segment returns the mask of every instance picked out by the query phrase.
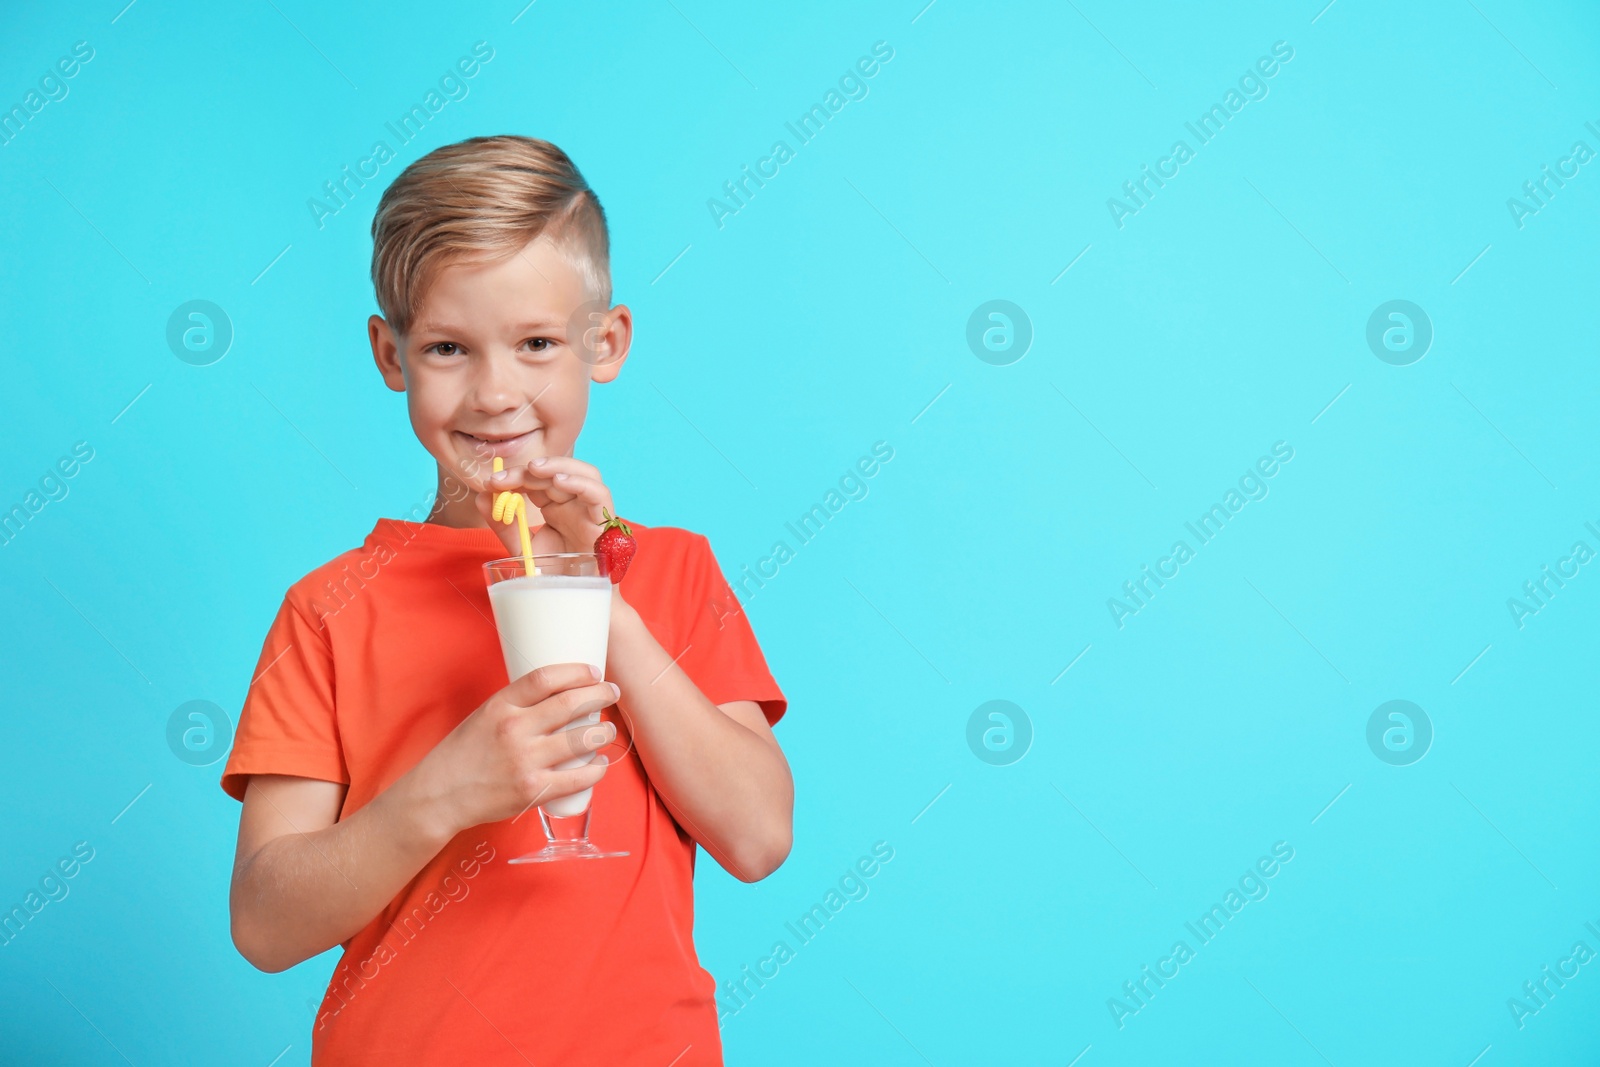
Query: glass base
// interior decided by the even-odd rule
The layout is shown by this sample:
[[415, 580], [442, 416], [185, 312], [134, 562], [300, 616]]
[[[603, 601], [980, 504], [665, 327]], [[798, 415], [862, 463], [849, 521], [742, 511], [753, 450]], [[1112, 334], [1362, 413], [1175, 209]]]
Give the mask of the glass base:
[[629, 856], [628, 851], [605, 851], [588, 841], [588, 828], [592, 808], [587, 807], [579, 814], [564, 817], [553, 815], [541, 807], [539, 817], [549, 843], [541, 850], [508, 860], [508, 864], [534, 863], [573, 859], [598, 859]]
[[631, 854], [626, 851], [603, 851], [588, 841], [570, 841], [549, 844], [542, 850], [509, 860], [509, 864], [533, 863], [573, 859], [599, 859], [615, 857], [624, 857]]

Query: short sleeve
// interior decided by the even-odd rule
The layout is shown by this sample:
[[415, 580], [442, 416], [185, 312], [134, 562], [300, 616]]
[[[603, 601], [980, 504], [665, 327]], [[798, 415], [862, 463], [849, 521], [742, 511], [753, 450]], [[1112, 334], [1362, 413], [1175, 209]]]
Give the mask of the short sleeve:
[[722, 574], [708, 540], [697, 534], [685, 565], [686, 606], [694, 611], [678, 663], [707, 698], [718, 705], [746, 699], [758, 702], [770, 726], [776, 723], [786, 711], [787, 701], [770, 672], [748, 618]]
[[342, 753], [335, 715], [333, 658], [325, 630], [319, 629], [286, 597], [269, 631], [239, 718], [234, 744], [220, 780], [224, 792], [242, 802], [249, 777], [256, 774], [283, 774], [348, 784], [349, 778]]

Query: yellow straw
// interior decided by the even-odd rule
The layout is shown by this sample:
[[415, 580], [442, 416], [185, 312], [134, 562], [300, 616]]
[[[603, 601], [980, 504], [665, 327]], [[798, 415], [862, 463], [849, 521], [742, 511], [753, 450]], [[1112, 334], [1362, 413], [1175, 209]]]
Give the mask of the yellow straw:
[[[496, 494], [493, 504], [492, 517], [495, 521], [506, 523], [517, 521], [522, 554], [527, 575], [534, 576], [538, 573], [533, 558], [530, 533], [526, 521], [526, 499], [520, 492], [504, 491]], [[493, 462], [493, 472], [501, 472], [504, 468], [503, 458], [496, 456]]]

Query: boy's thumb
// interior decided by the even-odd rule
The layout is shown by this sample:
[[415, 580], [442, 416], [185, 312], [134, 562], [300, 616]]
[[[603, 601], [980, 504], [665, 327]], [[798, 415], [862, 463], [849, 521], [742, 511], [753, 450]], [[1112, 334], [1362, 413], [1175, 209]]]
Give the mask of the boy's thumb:
[[480, 515], [486, 523], [492, 523], [492, 514], [494, 493], [487, 491], [482, 491], [474, 494], [476, 507]]
[[475, 504], [480, 515], [488, 526], [495, 531], [507, 551], [508, 555], [520, 555], [520, 535], [515, 521], [508, 524], [493, 519], [493, 502], [496, 494], [492, 491], [484, 491], [476, 494]]

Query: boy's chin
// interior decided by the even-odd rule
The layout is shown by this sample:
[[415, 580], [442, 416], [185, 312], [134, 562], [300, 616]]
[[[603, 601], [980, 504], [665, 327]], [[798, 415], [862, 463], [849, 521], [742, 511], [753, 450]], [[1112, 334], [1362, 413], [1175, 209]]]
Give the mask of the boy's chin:
[[443, 477], [458, 484], [473, 493], [481, 493], [489, 490], [489, 479], [493, 471], [492, 459], [481, 461], [474, 457], [465, 457], [452, 453], [447, 453], [444, 457], [434, 454], [434, 458]]

